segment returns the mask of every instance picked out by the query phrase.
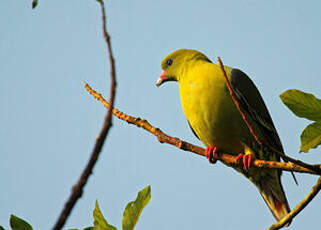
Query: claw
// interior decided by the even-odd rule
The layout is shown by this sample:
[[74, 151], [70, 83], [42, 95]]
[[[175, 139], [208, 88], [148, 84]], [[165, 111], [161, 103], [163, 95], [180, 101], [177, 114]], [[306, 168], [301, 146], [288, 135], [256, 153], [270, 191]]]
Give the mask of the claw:
[[211, 146], [207, 147], [205, 151], [206, 153], [207, 159], [208, 157], [209, 162], [213, 164], [216, 163], [217, 160], [214, 159], [214, 156], [217, 152], [218, 149], [215, 145], [215, 147], [214, 147]]
[[244, 157], [244, 154], [239, 154], [235, 159], [236, 163], [238, 163], [239, 164], [241, 159]]
[[252, 161], [252, 154], [239, 154], [235, 159], [236, 162], [240, 164], [241, 159], [243, 158], [243, 164], [244, 168], [246, 171], [250, 168]]

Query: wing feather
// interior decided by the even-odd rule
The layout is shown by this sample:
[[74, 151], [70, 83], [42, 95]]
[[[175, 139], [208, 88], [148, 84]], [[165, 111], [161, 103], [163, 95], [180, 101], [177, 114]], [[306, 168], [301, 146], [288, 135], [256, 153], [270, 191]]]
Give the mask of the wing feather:
[[[259, 133], [260, 137], [264, 140], [271, 146], [283, 153], [284, 153], [283, 147], [281, 141], [273, 123], [272, 119], [262, 97], [259, 92], [257, 88], [249, 77], [245, 73], [238, 69], [232, 69], [231, 74], [231, 85], [237, 97], [238, 101], [243, 109], [247, 114], [246, 115], [250, 117], [252, 121], [253, 128]], [[298, 184], [297, 180], [293, 172], [291, 173], [296, 184]], [[278, 161], [280, 161], [280, 157], [276, 156]], [[279, 171], [279, 175], [281, 175], [281, 171]]]

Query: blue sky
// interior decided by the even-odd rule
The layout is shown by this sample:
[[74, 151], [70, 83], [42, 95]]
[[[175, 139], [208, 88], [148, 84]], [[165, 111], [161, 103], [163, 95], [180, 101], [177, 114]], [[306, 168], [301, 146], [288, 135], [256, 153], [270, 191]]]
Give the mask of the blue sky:
[[[94, 0], [40, 1], [36, 10], [31, 10], [31, 0], [23, 1], [0, 1], [0, 103], [1, 107], [0, 120], [0, 180], [1, 184], [0, 201], [0, 224], [7, 228], [10, 214], [14, 214], [25, 219], [37, 229], [48, 229], [52, 227], [81, 171], [86, 163], [104, 118], [105, 109], [83, 89], [84, 80], [104, 95], [109, 95], [109, 67], [104, 40], [102, 36], [100, 8]], [[250, 76], [259, 88], [272, 116], [286, 151], [292, 157], [315, 163], [320, 162], [320, 149], [307, 154], [299, 154], [299, 135], [309, 121], [295, 117], [281, 102], [278, 95], [287, 89], [295, 88], [310, 92], [320, 97], [321, 76], [321, 28], [320, 1], [311, 1], [305, 4], [301, 1], [257, 1], [251, 0], [229, 1], [127, 1], [107, 1], [108, 24], [116, 61], [118, 86], [115, 105], [119, 109], [132, 115], [142, 117], [169, 134], [196, 144], [202, 145], [191, 133], [181, 108], [177, 83], [170, 83], [156, 89], [155, 83], [161, 72], [160, 63], [164, 56], [178, 48], [190, 48], [200, 50], [213, 60], [219, 55], [226, 65], [240, 68]], [[134, 199], [139, 190], [150, 184], [152, 189], [152, 199], [145, 209], [136, 228], [145, 229], [264, 229], [274, 223], [274, 219], [255, 187], [237, 172], [221, 164], [210, 165], [206, 159], [158, 142], [156, 138], [142, 130], [115, 119], [113, 126], [98, 163], [81, 199], [77, 204], [64, 229], [85, 227], [92, 224], [92, 212], [96, 198], [106, 218], [111, 224], [121, 227], [122, 212], [127, 202]], [[284, 173], [283, 184], [291, 207], [295, 206], [306, 194], [318, 177], [308, 175], [297, 175], [300, 185], [296, 187], [289, 173]], [[319, 217], [321, 200], [320, 195], [292, 222], [291, 229], [315, 228], [320, 222]]]

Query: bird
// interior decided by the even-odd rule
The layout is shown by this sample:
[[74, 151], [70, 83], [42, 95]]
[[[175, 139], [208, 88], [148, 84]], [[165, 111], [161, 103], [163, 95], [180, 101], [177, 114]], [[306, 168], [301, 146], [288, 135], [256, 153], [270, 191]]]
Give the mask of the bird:
[[[256, 187], [275, 218], [277, 220], [281, 219], [291, 211], [283, 188], [281, 182], [281, 177], [282, 171], [277, 169], [264, 169], [251, 167], [252, 160], [257, 159], [273, 161], [280, 161], [279, 155], [267, 150], [267, 148], [258, 143], [248, 128], [236, 106], [230, 94], [220, 66], [212, 62], [209, 58], [199, 51], [190, 49], [180, 49], [171, 53], [164, 58], [161, 63], [162, 73], [157, 81], [156, 86], [160, 86], [164, 83], [170, 81], [177, 81], [179, 86], [180, 96], [183, 111], [190, 127], [195, 136], [206, 146], [206, 154], [211, 163], [215, 163], [212, 156], [221, 152], [227, 153], [235, 156], [239, 166], [233, 166], [237, 171], [241, 173], [253, 183]], [[282, 145], [278, 134], [268, 110], [259, 91], [253, 82], [245, 73], [238, 69], [227, 66], [224, 67], [229, 81], [238, 101], [244, 112], [250, 124], [256, 132], [260, 139], [280, 152], [284, 153]]]

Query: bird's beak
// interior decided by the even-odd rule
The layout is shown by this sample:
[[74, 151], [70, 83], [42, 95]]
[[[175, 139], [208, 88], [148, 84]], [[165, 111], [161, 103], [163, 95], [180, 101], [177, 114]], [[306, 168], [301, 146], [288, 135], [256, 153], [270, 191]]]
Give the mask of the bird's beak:
[[156, 86], [158, 87], [163, 83], [165, 79], [166, 72], [164, 69], [158, 80], [157, 81]]

